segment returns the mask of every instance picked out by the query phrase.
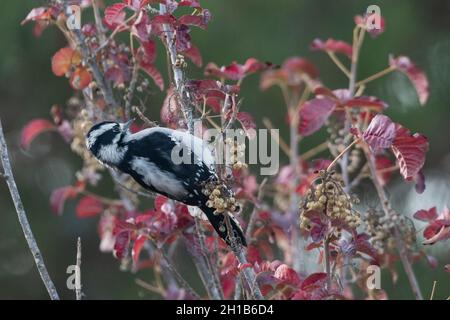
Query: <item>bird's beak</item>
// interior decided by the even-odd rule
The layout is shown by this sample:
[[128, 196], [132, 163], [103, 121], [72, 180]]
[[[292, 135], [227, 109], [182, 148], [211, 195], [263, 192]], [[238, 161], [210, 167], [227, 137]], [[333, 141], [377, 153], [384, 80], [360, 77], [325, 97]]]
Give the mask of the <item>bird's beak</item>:
[[127, 122], [122, 124], [121, 127], [122, 125], [122, 130], [125, 131], [129, 130], [130, 127], [134, 121], [134, 119], [132, 119], [128, 121]]

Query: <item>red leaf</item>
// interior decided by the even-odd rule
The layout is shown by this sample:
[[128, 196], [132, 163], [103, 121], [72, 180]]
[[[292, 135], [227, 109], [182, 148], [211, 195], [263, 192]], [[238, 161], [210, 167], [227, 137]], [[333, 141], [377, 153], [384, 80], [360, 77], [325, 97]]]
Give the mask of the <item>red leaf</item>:
[[271, 65], [268, 63], [260, 63], [257, 59], [253, 58], [248, 58], [244, 65], [236, 63], [235, 61], [230, 64], [231, 65], [219, 67], [214, 63], [208, 63], [205, 69], [205, 75], [209, 76], [211, 75], [219, 78], [223, 78], [236, 81], [242, 79], [249, 74], [257, 72], [268, 68]]
[[118, 259], [122, 259], [128, 256], [128, 248], [130, 241], [130, 232], [128, 231], [123, 231], [116, 234], [115, 239], [114, 250], [114, 254]]
[[52, 131], [56, 130], [56, 126], [48, 120], [44, 119], [34, 119], [27, 124], [23, 129], [21, 135], [21, 146], [26, 149], [28, 149], [33, 140], [40, 134], [47, 131]]
[[136, 239], [133, 246], [132, 251], [132, 257], [135, 264], [136, 265], [137, 265], [139, 258], [140, 253], [147, 239], [148, 239], [146, 235], [139, 235]]
[[450, 264], [446, 264], [444, 267], [444, 270], [449, 273], [450, 273]]
[[191, 45], [189, 49], [185, 50], [183, 53], [183, 55], [189, 58], [196, 66], [201, 67], [203, 63], [201, 54], [199, 50], [196, 46], [192, 45]]
[[301, 283], [300, 289], [303, 290], [307, 290], [313, 288], [311, 287], [321, 286], [327, 277], [327, 274], [325, 273], [314, 273], [310, 275]]
[[306, 74], [311, 78], [316, 78], [320, 75], [316, 67], [311, 62], [306, 59], [299, 57], [291, 57], [289, 58], [288, 58], [283, 62], [282, 69], [288, 71], [291, 75], [291, 76], [295, 74], [302, 74], [302, 73]]
[[158, 69], [152, 64], [142, 61], [140, 63], [140, 67], [150, 76], [161, 91], [164, 89], [164, 81], [162, 76]]
[[[140, 10], [141, 9], [150, 2], [148, 1], [150, 0], [123, 0], [124, 3], [133, 10], [136, 11]], [[162, 0], [158, 2], [163, 2]], [[155, 2], [157, 1], [153, 1], [151, 2]]]
[[205, 22], [205, 20], [202, 16], [190, 15], [183, 15], [178, 19], [178, 23], [188, 25], [193, 25], [199, 27], [203, 29], [206, 29], [207, 25]]
[[255, 137], [256, 135], [256, 125], [255, 121], [253, 117], [250, 113], [246, 112], [238, 112], [236, 116], [236, 118], [241, 124], [248, 137], [251, 139]]
[[300, 110], [300, 116], [299, 133], [304, 136], [308, 136], [317, 131], [324, 125], [326, 121], [333, 111], [336, 105], [335, 102], [327, 98], [313, 98], [303, 104]]
[[345, 55], [350, 58], [352, 57], [352, 46], [344, 41], [336, 40], [330, 38], [325, 42], [320, 39], [315, 39], [311, 45], [311, 49], [314, 50], [318, 50], [327, 51], [335, 53], [340, 53]]
[[124, 23], [125, 21], [126, 14], [124, 10], [127, 6], [127, 4], [123, 3], [116, 3], [106, 8], [104, 12], [104, 19], [107, 26], [111, 28], [115, 28], [120, 25]]
[[66, 47], [61, 49], [57, 52], [55, 54], [52, 58], [52, 72], [57, 76], [63, 76], [71, 70], [72, 65], [78, 65], [81, 61], [79, 54], [76, 51], [69, 47]]
[[416, 133], [412, 135], [408, 129], [396, 123], [396, 136], [392, 146], [393, 152], [397, 159], [398, 164], [400, 168], [400, 172], [404, 179], [409, 180], [413, 179], [419, 172], [422, 168], [425, 162], [425, 156], [429, 146], [428, 139], [423, 135]]
[[63, 213], [65, 201], [69, 199], [75, 198], [78, 192], [77, 189], [72, 186], [68, 186], [64, 187], [58, 188], [52, 191], [50, 198], [50, 206], [53, 213], [60, 215]]
[[363, 140], [368, 144], [374, 153], [376, 153], [381, 150], [391, 147], [392, 144], [396, 136], [396, 126], [394, 122], [390, 118], [386, 116], [381, 114], [377, 114], [372, 120], [366, 130], [362, 136]]
[[42, 20], [46, 21], [50, 19], [51, 17], [49, 10], [47, 7], [39, 7], [31, 10], [26, 17], [21, 23], [21, 25], [23, 25], [28, 22], [31, 21], [38, 21]]
[[[359, 15], [354, 17], [355, 23], [355, 24], [367, 30], [367, 32], [371, 35], [372, 39], [377, 37], [382, 33], [384, 32], [385, 28], [385, 19], [381, 16], [375, 13], [372, 13], [364, 15], [364, 17]], [[371, 25], [371, 27], [367, 28], [368, 25]]]
[[144, 50], [146, 62], [150, 64], [152, 64], [155, 62], [156, 58], [156, 45], [154, 41], [152, 40], [142, 41], [142, 46]]
[[82, 218], [92, 217], [97, 215], [99, 214], [104, 210], [102, 202], [96, 197], [94, 196], [83, 196], [85, 197], [81, 198], [76, 207], [76, 211], [77, 217]]
[[282, 281], [295, 286], [299, 284], [301, 280], [296, 271], [285, 264], [281, 264], [281, 265], [277, 267], [274, 273], [274, 277]]
[[436, 207], [433, 207], [428, 210], [423, 210], [423, 209], [416, 212], [413, 217], [416, 219], [423, 221], [428, 222], [436, 220], [438, 216], [437, 213]]
[[76, 90], [82, 90], [88, 86], [92, 82], [92, 78], [91, 74], [86, 68], [82, 67], [78, 67], [72, 74], [69, 81], [71, 86]]
[[427, 77], [425, 73], [418, 67], [413, 63], [411, 61], [408, 57], [404, 56], [400, 56], [396, 58], [391, 56], [389, 60], [390, 65], [395, 67], [402, 72], [407, 75], [410, 80], [413, 84], [415, 88], [419, 98], [420, 104], [423, 105], [427, 102], [429, 94], [429, 86]]
[[350, 107], [368, 107], [376, 109], [378, 111], [380, 111], [387, 107], [387, 104], [383, 101], [376, 97], [370, 96], [359, 96], [346, 101], [343, 104]]

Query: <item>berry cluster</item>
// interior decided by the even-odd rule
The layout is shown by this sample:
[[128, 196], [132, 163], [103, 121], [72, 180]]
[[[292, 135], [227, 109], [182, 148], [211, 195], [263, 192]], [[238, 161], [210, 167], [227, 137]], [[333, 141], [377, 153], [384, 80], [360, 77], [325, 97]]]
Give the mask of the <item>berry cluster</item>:
[[393, 235], [394, 228], [398, 228], [403, 241], [406, 246], [410, 249], [416, 242], [416, 231], [412, 222], [409, 218], [399, 214], [397, 212], [393, 211], [391, 215], [387, 217], [381, 212], [371, 208], [367, 212], [364, 218], [364, 223], [366, 231], [370, 236], [370, 240], [373, 246], [378, 250], [379, 254], [383, 254], [387, 251], [391, 251], [395, 250], [395, 238]]
[[353, 209], [353, 204], [358, 201], [356, 198], [352, 198], [344, 191], [342, 178], [334, 172], [329, 172], [325, 170], [320, 170], [318, 179], [321, 182], [316, 184], [313, 183], [307, 193], [305, 198], [302, 202], [300, 210], [300, 228], [309, 231], [311, 227], [307, 212], [312, 211], [317, 211], [326, 215], [331, 220], [332, 225], [346, 227], [353, 229], [357, 228], [360, 224], [360, 214]]
[[205, 184], [202, 191], [204, 195], [210, 197], [206, 204], [210, 208], [214, 208], [216, 214], [221, 214], [225, 212], [235, 212], [240, 208], [234, 196], [230, 190], [224, 184], [219, 182], [216, 180], [212, 180]]
[[229, 152], [230, 156], [229, 161], [230, 164], [234, 170], [238, 170], [247, 168], [249, 166], [244, 162], [245, 156], [245, 150], [246, 148], [245, 143], [239, 143], [233, 140], [234, 139], [226, 138], [225, 143], [228, 147]]

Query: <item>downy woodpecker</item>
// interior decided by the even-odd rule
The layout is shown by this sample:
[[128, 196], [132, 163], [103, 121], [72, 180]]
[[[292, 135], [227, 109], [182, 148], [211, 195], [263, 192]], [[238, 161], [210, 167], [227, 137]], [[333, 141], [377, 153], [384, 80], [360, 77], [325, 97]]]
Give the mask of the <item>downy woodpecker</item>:
[[[221, 238], [231, 245], [230, 234], [243, 245], [247, 244], [241, 228], [233, 216], [229, 212], [215, 213], [215, 209], [207, 206], [208, 197], [202, 191], [206, 182], [217, 177], [214, 167], [214, 158], [206, 143], [201, 139], [186, 132], [159, 127], [145, 129], [134, 134], [129, 131], [130, 122], [124, 123], [107, 121], [96, 124], [91, 128], [86, 137], [86, 146], [98, 160], [105, 165], [119, 170], [129, 175], [144, 188], [150, 191], [155, 192], [190, 206], [197, 206], [203, 211], [214, 228]], [[232, 230], [229, 234], [224, 215], [228, 215]], [[188, 152], [188, 161], [179, 161], [174, 155], [187, 159], [182, 152]]]

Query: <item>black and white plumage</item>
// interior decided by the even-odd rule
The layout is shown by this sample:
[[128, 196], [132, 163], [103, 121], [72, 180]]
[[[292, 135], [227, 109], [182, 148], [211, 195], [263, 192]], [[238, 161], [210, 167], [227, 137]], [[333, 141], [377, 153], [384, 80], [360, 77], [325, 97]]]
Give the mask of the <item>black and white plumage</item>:
[[[232, 215], [228, 213], [220, 214], [215, 214], [214, 209], [206, 206], [208, 197], [203, 194], [202, 190], [205, 182], [217, 176], [214, 170], [214, 158], [209, 148], [203, 140], [188, 133], [161, 127], [148, 128], [133, 134], [128, 129], [130, 122], [123, 124], [107, 121], [96, 124], [91, 128], [86, 137], [86, 145], [95, 157], [103, 164], [117, 169], [130, 175], [144, 188], [191, 206], [197, 206], [203, 211], [220, 237], [230, 244], [229, 234], [223, 214], [229, 214], [232, 228], [232, 234], [239, 240], [241, 244], [246, 245], [245, 237], [239, 225]], [[174, 149], [181, 150], [180, 156], [187, 150], [191, 161], [173, 161], [172, 153]]]

